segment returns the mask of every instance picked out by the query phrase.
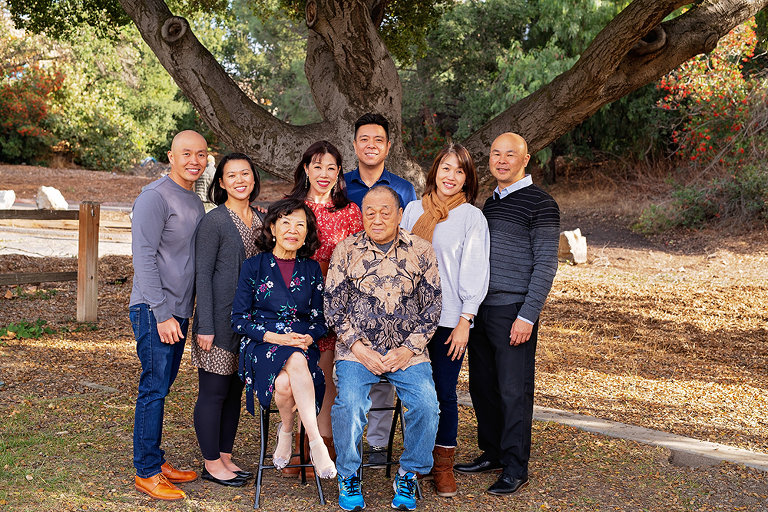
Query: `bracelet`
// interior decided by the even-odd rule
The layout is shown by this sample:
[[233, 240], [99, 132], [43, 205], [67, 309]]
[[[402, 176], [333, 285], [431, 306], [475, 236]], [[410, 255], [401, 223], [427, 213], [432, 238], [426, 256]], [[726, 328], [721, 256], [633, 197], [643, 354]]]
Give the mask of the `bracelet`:
[[461, 312], [460, 317], [463, 318], [469, 322], [470, 326], [472, 326], [474, 322], [472, 317], [469, 316], [469, 314], [463, 313], [462, 314]]

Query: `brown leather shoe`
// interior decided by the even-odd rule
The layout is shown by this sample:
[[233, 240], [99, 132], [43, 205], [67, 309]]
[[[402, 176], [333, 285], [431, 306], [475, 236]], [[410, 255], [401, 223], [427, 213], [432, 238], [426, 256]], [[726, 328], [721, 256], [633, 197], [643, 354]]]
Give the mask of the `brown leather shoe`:
[[329, 453], [331, 459], [335, 464], [337, 456], [335, 449], [334, 441], [332, 436], [328, 437], [322, 436], [324, 442]]
[[184, 491], [178, 488], [165, 477], [162, 472], [152, 477], [146, 478], [135, 477], [135, 489], [148, 495], [153, 499], [171, 501], [185, 499], [186, 495]]
[[169, 462], [165, 462], [161, 467], [162, 473], [171, 483], [181, 483], [190, 482], [196, 480], [198, 476], [195, 471], [191, 471], [179, 470], [173, 467]]
[[434, 470], [430, 469], [429, 473], [423, 474], [417, 472], [416, 474], [419, 481], [430, 481], [434, 479], [433, 471]]
[[[295, 465], [305, 463], [309, 463], [309, 452], [310, 454], [308, 436], [305, 435], [304, 442], [304, 451], [306, 460], [303, 463], [298, 455], [292, 457], [289, 462], [289, 465]], [[300, 478], [300, 467], [286, 467], [281, 470], [281, 476], [287, 478]], [[306, 479], [315, 479], [314, 469], [311, 466], [304, 469], [306, 470]], [[295, 431], [295, 446], [298, 448], [300, 440], [300, 433]]]
[[432, 472], [434, 476], [434, 482], [437, 495], [444, 497], [452, 497], [457, 495], [457, 487], [453, 471], [455, 448], [448, 448], [435, 446], [433, 452], [434, 463]]

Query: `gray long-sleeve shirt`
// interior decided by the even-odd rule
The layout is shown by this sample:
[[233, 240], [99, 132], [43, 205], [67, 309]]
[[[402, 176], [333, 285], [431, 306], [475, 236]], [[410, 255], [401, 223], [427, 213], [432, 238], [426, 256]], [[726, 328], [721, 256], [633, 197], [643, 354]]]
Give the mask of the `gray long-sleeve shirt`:
[[201, 201], [194, 191], [185, 189], [173, 181], [168, 175], [146, 186], [134, 202], [132, 221], [132, 246], [134, 273], [133, 286], [129, 306], [145, 303], [152, 309], [157, 322], [163, 322], [173, 317], [190, 318], [193, 312], [195, 277], [195, 235], [198, 224], [205, 212]]

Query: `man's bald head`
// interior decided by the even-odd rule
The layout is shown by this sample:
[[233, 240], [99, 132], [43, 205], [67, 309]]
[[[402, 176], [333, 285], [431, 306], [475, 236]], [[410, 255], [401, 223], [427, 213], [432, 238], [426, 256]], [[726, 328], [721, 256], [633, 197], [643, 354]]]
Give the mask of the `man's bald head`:
[[523, 137], [515, 133], [509, 132], [500, 135], [495, 139], [491, 147], [489, 163], [492, 175], [497, 179], [499, 190], [503, 189], [525, 177], [525, 168], [530, 158], [526, 141]]
[[509, 145], [513, 145], [519, 148], [523, 154], [528, 154], [528, 148], [527, 143], [523, 137], [516, 133], [512, 132], [507, 132], [498, 136], [491, 145], [492, 151], [494, 146], [504, 144]]
[[186, 130], [177, 134], [174, 138], [168, 156], [171, 167], [170, 177], [174, 182], [191, 191], [195, 181], [201, 176], [207, 164], [207, 143], [204, 137], [195, 131], [190, 130]]
[[202, 135], [195, 131], [191, 130], [185, 130], [180, 132], [175, 135], [172, 141], [171, 148], [171, 152], [183, 146], [193, 144], [196, 142], [205, 145], [207, 150], [207, 143]]

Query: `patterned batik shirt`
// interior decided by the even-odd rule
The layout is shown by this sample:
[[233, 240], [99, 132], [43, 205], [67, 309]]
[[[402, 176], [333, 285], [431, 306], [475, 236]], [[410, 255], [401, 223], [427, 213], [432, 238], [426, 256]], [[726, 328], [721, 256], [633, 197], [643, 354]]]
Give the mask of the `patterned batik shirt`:
[[358, 341], [384, 355], [392, 349], [404, 346], [414, 353], [407, 366], [429, 361], [427, 344], [436, 330], [440, 318], [442, 301], [437, 259], [430, 243], [400, 228], [398, 236], [386, 253], [382, 252], [364, 231], [351, 235], [337, 245], [332, 256], [326, 282], [324, 301], [326, 322], [337, 332], [336, 360], [358, 361], [351, 351], [351, 346]]

